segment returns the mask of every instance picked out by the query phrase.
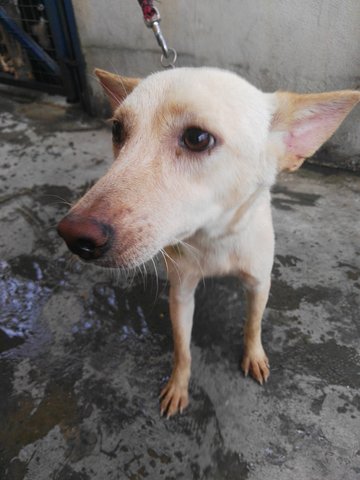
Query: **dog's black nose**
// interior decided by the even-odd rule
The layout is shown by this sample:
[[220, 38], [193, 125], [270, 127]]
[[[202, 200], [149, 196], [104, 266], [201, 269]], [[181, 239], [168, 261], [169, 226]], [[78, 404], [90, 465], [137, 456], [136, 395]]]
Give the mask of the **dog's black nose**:
[[100, 258], [108, 251], [111, 246], [114, 234], [113, 228], [110, 225], [100, 222], [94, 218], [87, 218], [69, 214], [60, 221], [57, 228], [58, 233], [64, 240], [71, 251], [85, 260], [94, 260]]

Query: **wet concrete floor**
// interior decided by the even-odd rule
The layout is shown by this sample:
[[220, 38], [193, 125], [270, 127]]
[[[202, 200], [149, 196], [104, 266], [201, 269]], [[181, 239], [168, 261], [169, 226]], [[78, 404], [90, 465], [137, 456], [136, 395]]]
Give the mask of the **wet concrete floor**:
[[25, 100], [15, 102], [3, 94], [0, 100], [0, 428], [0, 479], [5, 480], [201, 479], [262, 480], [360, 480], [360, 224], [360, 177], [330, 170], [305, 170], [282, 177], [274, 189], [273, 208], [277, 242], [271, 296], [264, 320], [263, 340], [272, 365], [270, 381], [263, 388], [240, 373], [244, 304], [241, 286], [235, 278], [210, 279], [198, 288], [192, 348], [193, 370], [190, 389], [191, 405], [184, 414], [167, 421], [160, 417], [158, 395], [170, 372], [172, 343], [168, 307], [168, 287], [163, 274], [158, 282], [153, 275], [125, 280], [73, 261], [53, 228], [67, 209], [67, 203], [75, 200], [104, 172], [111, 159], [110, 133], [99, 121], [86, 119], [77, 111], [52, 102]]

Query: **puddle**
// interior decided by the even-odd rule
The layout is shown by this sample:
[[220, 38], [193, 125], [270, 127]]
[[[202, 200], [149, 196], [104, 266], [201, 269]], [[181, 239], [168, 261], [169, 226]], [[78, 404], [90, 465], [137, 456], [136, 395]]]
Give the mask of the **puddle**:
[[42, 300], [47, 297], [50, 293], [48, 289], [42, 289], [34, 280], [23, 280], [11, 275], [11, 266], [4, 261], [0, 263], [0, 303], [1, 319], [0, 323], [1, 339], [1, 351], [11, 349], [24, 343], [26, 339], [34, 334], [34, 321], [36, 320]]
[[62, 261], [51, 263], [45, 258], [27, 255], [21, 255], [8, 262], [0, 261], [0, 348], [1, 352], [12, 349], [21, 345], [27, 340], [35, 340], [36, 333], [41, 335], [41, 327], [38, 323], [38, 319], [42, 306], [56, 288], [64, 284], [64, 279], [58, 275], [62, 270]]

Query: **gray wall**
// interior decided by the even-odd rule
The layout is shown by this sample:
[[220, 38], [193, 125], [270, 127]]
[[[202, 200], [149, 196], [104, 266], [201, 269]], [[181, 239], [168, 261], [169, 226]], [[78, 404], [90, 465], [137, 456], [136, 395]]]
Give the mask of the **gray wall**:
[[[163, 20], [161, 26], [169, 45], [175, 47], [179, 53], [178, 66], [212, 65], [233, 70], [264, 90], [269, 91], [284, 89], [303, 92], [350, 88], [360, 88], [360, 0], [164, 0], [158, 3]], [[161, 68], [159, 62], [160, 54], [152, 32], [145, 27], [137, 0], [73, 0], [82, 46], [86, 61], [94, 111], [104, 114], [104, 99], [91, 72], [96, 66], [127, 75], [144, 76]], [[332, 153], [330, 161], [344, 162], [349, 166], [360, 165], [360, 107], [351, 115], [320, 155], [324, 161], [329, 161], [328, 151]]]

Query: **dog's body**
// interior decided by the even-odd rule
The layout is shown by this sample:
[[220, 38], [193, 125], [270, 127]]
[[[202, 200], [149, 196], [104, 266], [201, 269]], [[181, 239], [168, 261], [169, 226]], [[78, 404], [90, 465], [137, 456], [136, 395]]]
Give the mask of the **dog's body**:
[[241, 368], [261, 383], [269, 377], [269, 366], [261, 341], [261, 321], [268, 297], [274, 252], [274, 238], [271, 215], [270, 190], [280, 170], [295, 170], [326, 141], [360, 98], [360, 92], [348, 91], [308, 95], [285, 93], [265, 94], [234, 74], [216, 69], [191, 69], [185, 68], [155, 74], [143, 81], [121, 77], [101, 70], [95, 71], [109, 97], [114, 113], [113, 135], [115, 162], [108, 172], [71, 210], [59, 225], [59, 231], [72, 251], [84, 258], [104, 266], [135, 267], [148, 260], [161, 250], [167, 265], [170, 282], [170, 312], [174, 337], [174, 368], [168, 383], [162, 392], [161, 411], [171, 415], [184, 409], [188, 403], [188, 386], [190, 375], [190, 342], [194, 304], [194, 293], [199, 280], [204, 276], [233, 274], [239, 276], [245, 284], [247, 295], [247, 316], [244, 332], [244, 355]]

